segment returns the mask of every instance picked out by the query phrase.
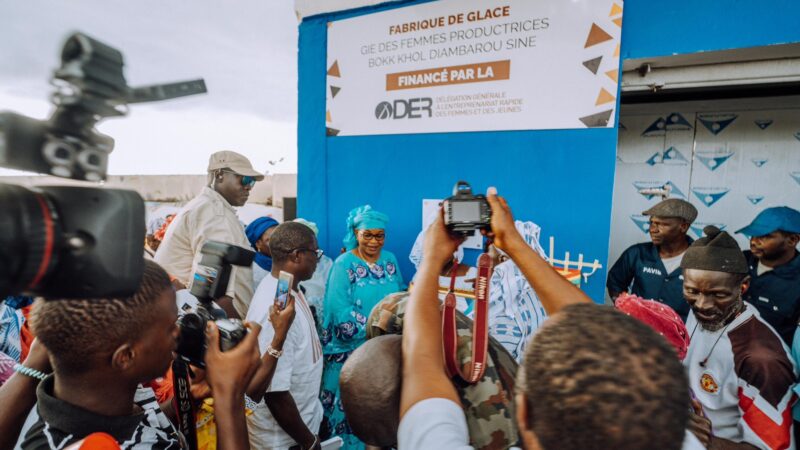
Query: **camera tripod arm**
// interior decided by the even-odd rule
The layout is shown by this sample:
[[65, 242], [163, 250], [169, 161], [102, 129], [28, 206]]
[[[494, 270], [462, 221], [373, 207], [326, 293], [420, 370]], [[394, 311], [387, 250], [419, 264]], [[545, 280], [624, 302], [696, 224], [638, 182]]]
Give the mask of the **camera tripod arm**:
[[190, 80], [165, 84], [153, 85], [131, 88], [126, 99], [128, 103], [140, 103], [166, 100], [205, 93], [207, 93], [207, 90], [204, 79]]

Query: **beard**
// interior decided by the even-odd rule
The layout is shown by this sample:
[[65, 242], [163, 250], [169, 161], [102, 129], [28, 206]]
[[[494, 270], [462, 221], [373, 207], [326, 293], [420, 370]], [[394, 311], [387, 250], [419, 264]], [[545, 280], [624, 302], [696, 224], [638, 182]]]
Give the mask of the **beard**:
[[718, 331], [727, 325], [744, 309], [744, 304], [741, 296], [736, 303], [721, 317], [713, 321], [702, 321], [695, 316], [698, 322], [704, 330], [712, 332]]

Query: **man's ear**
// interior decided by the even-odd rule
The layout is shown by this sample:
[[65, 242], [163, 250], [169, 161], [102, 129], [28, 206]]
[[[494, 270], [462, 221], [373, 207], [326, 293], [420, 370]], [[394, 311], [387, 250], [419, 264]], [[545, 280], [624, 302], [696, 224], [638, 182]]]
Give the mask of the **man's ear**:
[[790, 248], [796, 248], [798, 244], [799, 242], [800, 244], [800, 233], [792, 233], [794, 234], [789, 234], [787, 237], [787, 243], [789, 244]]
[[515, 396], [516, 422], [517, 420], [518, 429], [524, 445], [522, 446], [527, 450], [541, 450], [541, 446], [535, 433], [529, 427], [529, 414], [528, 403], [525, 394], [519, 391]]
[[682, 222], [680, 226], [680, 231], [684, 234], [686, 234], [688, 231], [690, 227], [690, 224], [687, 222]]
[[526, 398], [523, 393], [517, 393], [515, 396], [515, 400], [516, 418], [519, 430], [528, 429], [528, 407]]
[[124, 343], [115, 350], [112, 356], [112, 367], [117, 370], [124, 371], [128, 370], [134, 365], [137, 354], [136, 351], [130, 343]]
[[741, 282], [741, 289], [743, 295], [749, 288], [751, 278], [748, 274]]

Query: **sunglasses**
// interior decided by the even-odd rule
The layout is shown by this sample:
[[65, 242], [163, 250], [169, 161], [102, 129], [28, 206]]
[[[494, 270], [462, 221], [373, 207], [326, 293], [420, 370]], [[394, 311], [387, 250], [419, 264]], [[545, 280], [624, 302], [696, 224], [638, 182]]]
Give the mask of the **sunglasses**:
[[317, 259], [317, 260], [321, 260], [322, 256], [323, 256], [324, 252], [322, 249], [318, 249], [314, 250], [305, 248], [297, 248], [287, 252], [289, 253], [298, 252], [303, 252], [305, 251], [314, 253]]
[[255, 178], [251, 176], [246, 176], [240, 175], [232, 171], [224, 170], [220, 172], [230, 173], [235, 175], [240, 178], [241, 186], [249, 188], [253, 188], [256, 182]]

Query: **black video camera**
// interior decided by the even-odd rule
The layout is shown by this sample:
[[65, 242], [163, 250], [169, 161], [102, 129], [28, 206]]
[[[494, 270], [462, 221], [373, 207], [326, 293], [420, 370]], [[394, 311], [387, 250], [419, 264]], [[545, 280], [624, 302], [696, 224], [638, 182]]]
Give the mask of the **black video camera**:
[[491, 209], [484, 195], [474, 195], [470, 185], [464, 181], [458, 181], [453, 189], [453, 195], [443, 201], [444, 217], [444, 223], [450, 232], [464, 236], [469, 236], [473, 234], [475, 230], [484, 229], [489, 230], [491, 219]]
[[[0, 185], [0, 298], [16, 294], [40, 295], [51, 298], [84, 298], [127, 297], [137, 291], [143, 271], [144, 200], [133, 191], [84, 187], [44, 187], [33, 189], [12, 185]], [[206, 92], [203, 80], [137, 88], [128, 87], [123, 74], [123, 55], [117, 50], [79, 32], [66, 39], [61, 55], [61, 67], [54, 72], [52, 80], [57, 89], [51, 99], [56, 109], [48, 120], [40, 121], [7, 111], [0, 112], [0, 166], [87, 181], [100, 181], [106, 178], [109, 153], [113, 150], [114, 140], [97, 132], [94, 125], [103, 118], [126, 115], [128, 104], [166, 99]]]
[[201, 249], [201, 257], [191, 283], [190, 292], [200, 301], [196, 311], [186, 313], [179, 319], [180, 335], [177, 352], [180, 358], [194, 366], [205, 368], [204, 360], [206, 348], [205, 329], [207, 321], [214, 321], [219, 329], [221, 350], [226, 351], [236, 346], [248, 333], [240, 320], [226, 318], [222, 309], [212, 307], [212, 301], [225, 295], [233, 266], [251, 266], [255, 255], [253, 251], [241, 247], [214, 241], [207, 241]]

